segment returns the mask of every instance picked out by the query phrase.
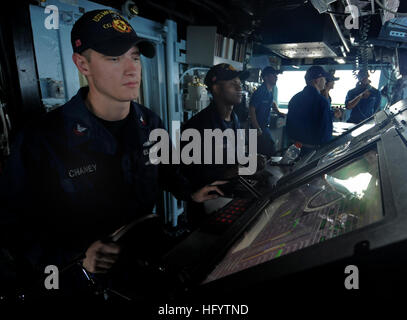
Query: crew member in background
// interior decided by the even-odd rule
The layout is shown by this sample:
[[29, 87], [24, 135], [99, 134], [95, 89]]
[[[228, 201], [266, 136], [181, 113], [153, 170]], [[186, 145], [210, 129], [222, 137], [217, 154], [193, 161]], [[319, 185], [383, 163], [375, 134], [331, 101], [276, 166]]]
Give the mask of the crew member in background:
[[348, 122], [357, 124], [368, 118], [374, 114], [380, 108], [381, 100], [381, 95], [379, 91], [375, 88], [370, 85], [369, 75], [367, 70], [360, 70], [357, 77], [358, 78], [358, 82], [355, 88], [349, 91], [347, 94], [345, 102], [346, 108], [351, 111], [350, 118], [349, 116]]
[[[60, 270], [82, 254], [79, 264], [92, 275], [100, 273], [107, 273], [117, 262], [122, 252], [119, 245], [110, 241], [102, 241], [115, 230], [136, 219], [151, 214], [160, 194], [161, 188], [171, 191], [178, 199], [201, 202], [218, 196], [209, 194], [210, 190], [222, 193], [216, 186], [207, 186], [193, 193], [187, 180], [171, 165], [153, 165], [149, 160], [149, 150], [154, 143], [148, 140], [150, 132], [156, 128], [164, 128], [161, 119], [150, 110], [134, 101], [138, 97], [141, 78], [141, 55], [151, 58], [156, 54], [152, 42], [139, 38], [128, 22], [117, 12], [110, 10], [94, 10], [86, 13], [76, 21], [71, 32], [71, 42], [73, 50], [73, 61], [80, 72], [88, 79], [89, 87], [82, 87], [71, 100], [59, 108], [46, 114], [40, 122], [27, 128], [16, 139], [0, 182], [0, 226], [1, 244], [6, 246], [19, 261], [26, 261], [35, 276], [43, 276], [45, 265], [56, 265]], [[65, 292], [71, 297], [79, 299], [81, 284], [64, 280], [60, 273], [60, 290], [52, 290], [56, 295]], [[18, 279], [25, 285], [32, 284], [33, 278], [31, 273], [20, 272]], [[163, 247], [166, 243], [160, 242], [157, 248]], [[45, 291], [42, 280], [40, 287]], [[143, 246], [151, 244], [146, 240]]]
[[321, 92], [322, 95], [328, 99], [330, 105], [333, 121], [340, 121], [342, 117], [342, 113], [340, 109], [334, 108], [332, 106], [332, 99], [329, 93], [334, 88], [335, 82], [335, 81], [339, 80], [339, 78], [334, 76], [333, 72], [329, 72], [330, 75], [326, 78], [326, 82], [325, 87]]
[[303, 155], [311, 151], [328, 142], [332, 137], [332, 118], [329, 101], [320, 92], [324, 89], [326, 82], [326, 78], [330, 76], [321, 66], [312, 66], [307, 71], [305, 76], [306, 86], [302, 91], [293, 96], [288, 105], [287, 124], [287, 134], [294, 142], [298, 142], [302, 144], [302, 153]]
[[[242, 82], [248, 78], [249, 74], [247, 71], [238, 71], [229, 64], [223, 63], [214, 66], [208, 71], [204, 81], [213, 98], [210, 104], [204, 109], [187, 121], [182, 128], [184, 132], [186, 129], [195, 129], [199, 131], [202, 137], [204, 137], [204, 129], [210, 129], [212, 130], [219, 129], [223, 131], [227, 129], [232, 129], [237, 137], [237, 129], [240, 129], [240, 124], [237, 116], [233, 110], [235, 105], [240, 103], [242, 99]], [[202, 164], [198, 164], [182, 165], [182, 174], [187, 177], [192, 185], [192, 190], [197, 190], [210, 183], [216, 180], [220, 180], [229, 179], [237, 176], [238, 167], [236, 158], [236, 164], [226, 164], [227, 156], [227, 145], [225, 141], [223, 147], [223, 164], [215, 164], [215, 148], [211, 144], [212, 150], [212, 164], [203, 164], [204, 152], [209, 152], [204, 147], [202, 140]], [[187, 206], [187, 218], [190, 229], [196, 229], [206, 217], [203, 204], [188, 201]], [[181, 144], [181, 148], [189, 142], [184, 142]]]
[[276, 153], [275, 146], [270, 129], [271, 109], [279, 115], [285, 115], [280, 112], [273, 98], [273, 89], [276, 85], [278, 78], [279, 71], [270, 66], [269, 67], [264, 68], [261, 75], [263, 82], [261, 86], [254, 92], [251, 98], [249, 106], [249, 112], [252, 128], [257, 129], [258, 136], [257, 147], [259, 153], [269, 157]]
[[248, 109], [248, 99], [247, 95], [248, 95], [247, 89], [244, 83], [242, 83], [243, 93], [241, 102], [235, 105], [234, 106], [233, 110], [237, 116], [240, 124], [241, 129], [247, 129], [249, 128], [248, 123], [249, 107]]

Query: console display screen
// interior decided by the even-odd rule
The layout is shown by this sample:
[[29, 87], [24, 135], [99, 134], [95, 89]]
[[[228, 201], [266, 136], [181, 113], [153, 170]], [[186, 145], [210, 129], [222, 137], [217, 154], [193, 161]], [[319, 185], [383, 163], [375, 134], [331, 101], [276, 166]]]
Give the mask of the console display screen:
[[[360, 145], [360, 141], [365, 137], [364, 133], [376, 126], [374, 116], [373, 118], [364, 123], [353, 128], [350, 131], [346, 132], [340, 136], [334, 141], [325, 146], [322, 147], [315, 152], [309, 155], [308, 157], [306, 156], [295, 165], [295, 170], [317, 159], [321, 159], [326, 153], [330, 158], [332, 154], [336, 158], [343, 155], [352, 149], [356, 146], [356, 144]], [[372, 131], [372, 135], [374, 134]]]
[[311, 181], [275, 199], [256, 219], [254, 223], [231, 248], [224, 258], [207, 278], [204, 282], [209, 282], [310, 246], [358, 229], [383, 219], [377, 149], [373, 149], [341, 166], [317, 177]]

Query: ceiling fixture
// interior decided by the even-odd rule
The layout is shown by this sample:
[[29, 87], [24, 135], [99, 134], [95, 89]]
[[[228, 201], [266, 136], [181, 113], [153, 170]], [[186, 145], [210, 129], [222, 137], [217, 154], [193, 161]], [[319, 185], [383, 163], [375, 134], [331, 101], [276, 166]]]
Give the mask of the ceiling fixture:
[[139, 13], [139, 9], [133, 1], [129, 0], [127, 0], [122, 6], [122, 12], [128, 19], [132, 19], [131, 18], [138, 15]]
[[311, 0], [312, 5], [317, 9], [320, 14], [323, 13], [328, 12], [326, 11], [330, 10], [330, 4], [336, 2], [336, 0]]

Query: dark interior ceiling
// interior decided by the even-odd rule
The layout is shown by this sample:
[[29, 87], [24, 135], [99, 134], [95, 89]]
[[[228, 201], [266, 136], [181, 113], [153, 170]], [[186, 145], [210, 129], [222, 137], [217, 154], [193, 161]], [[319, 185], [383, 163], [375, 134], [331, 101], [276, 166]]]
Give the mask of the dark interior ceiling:
[[[240, 0], [228, 0], [224, 1], [208, 0], [134, 0], [134, 1], [139, 10], [139, 15], [145, 18], [160, 22], [170, 19], [176, 21], [179, 27], [179, 37], [186, 38], [186, 25], [216, 25], [218, 28], [218, 32], [231, 37], [256, 39], [259, 35], [259, 28], [270, 13], [281, 10], [288, 10], [297, 8], [307, 3], [307, 0], [252, 0], [248, 1]], [[120, 9], [125, 0], [96, 0], [95, 2], [114, 7]]]
[[[279, 43], [323, 42], [328, 45], [336, 55], [342, 56], [341, 49], [342, 43], [328, 14], [319, 14], [309, 0], [227, 0], [223, 1], [209, 0], [133, 0], [138, 9], [138, 16], [163, 23], [167, 18], [177, 22], [179, 39], [186, 39], [186, 26], [191, 25], [216, 25], [219, 34], [239, 40], [247, 40], [254, 41], [254, 54], [271, 54], [270, 44]], [[344, 26], [344, 21], [347, 16], [344, 12], [345, 0], [339, 0], [330, 5], [333, 11], [346, 41], [350, 41], [352, 35], [357, 41], [363, 28], [357, 32], [347, 30]], [[369, 20], [369, 33], [375, 37], [381, 26], [379, 14]], [[120, 9], [127, 0], [92, 0], [98, 3]], [[353, 46], [347, 57], [348, 62], [353, 63], [360, 55], [360, 49]], [[374, 62], [374, 50], [370, 48], [365, 50], [370, 61]], [[313, 62], [322, 64], [333, 62], [323, 58]]]

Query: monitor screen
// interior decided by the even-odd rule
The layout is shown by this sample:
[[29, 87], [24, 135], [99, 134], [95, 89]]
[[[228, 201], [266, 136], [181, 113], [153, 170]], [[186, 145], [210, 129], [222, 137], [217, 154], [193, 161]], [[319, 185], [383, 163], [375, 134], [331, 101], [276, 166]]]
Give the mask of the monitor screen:
[[313, 158], [312, 160], [318, 158], [323, 154], [330, 150], [336, 145], [336, 146], [340, 146], [345, 144], [349, 141], [356, 138], [361, 136], [366, 132], [374, 127], [375, 127], [375, 120], [373, 116], [372, 118], [365, 123], [362, 124], [353, 128], [349, 131], [340, 136], [337, 142], [333, 144], [329, 144], [325, 147], [323, 147], [319, 150], [317, 152]]
[[355, 128], [355, 124], [351, 123], [343, 122], [333, 122], [333, 127], [332, 136], [336, 137], [341, 135], [352, 129], [354, 126]]
[[318, 176], [309, 182], [282, 195], [274, 200], [270, 204], [256, 219], [254, 223], [231, 248], [224, 258], [216, 267], [203, 283], [209, 282], [254, 266], [343, 234], [366, 226], [382, 219], [383, 213], [381, 197], [377, 149], [372, 149], [364, 154], [332, 170]]
[[[328, 157], [335, 155], [334, 157], [335, 159], [343, 155], [353, 149], [358, 145], [360, 145], [360, 139], [354, 139], [360, 137], [361, 138], [365, 136], [364, 133], [371, 129], [375, 127], [376, 123], [374, 117], [370, 117], [372, 118], [360, 125], [356, 126], [349, 131], [338, 137], [333, 141], [325, 146], [324, 146], [300, 160], [298, 162], [294, 167], [294, 171], [315, 160], [320, 159], [328, 153]], [[352, 140], [355, 140], [355, 143], [350, 144]]]
[[361, 146], [368, 144], [380, 138], [380, 132], [373, 132], [362, 136], [354, 135], [352, 131], [352, 136], [356, 138], [346, 141], [346, 142], [335, 148], [319, 159], [318, 166], [324, 164], [334, 161], [348, 153], [349, 153]]

